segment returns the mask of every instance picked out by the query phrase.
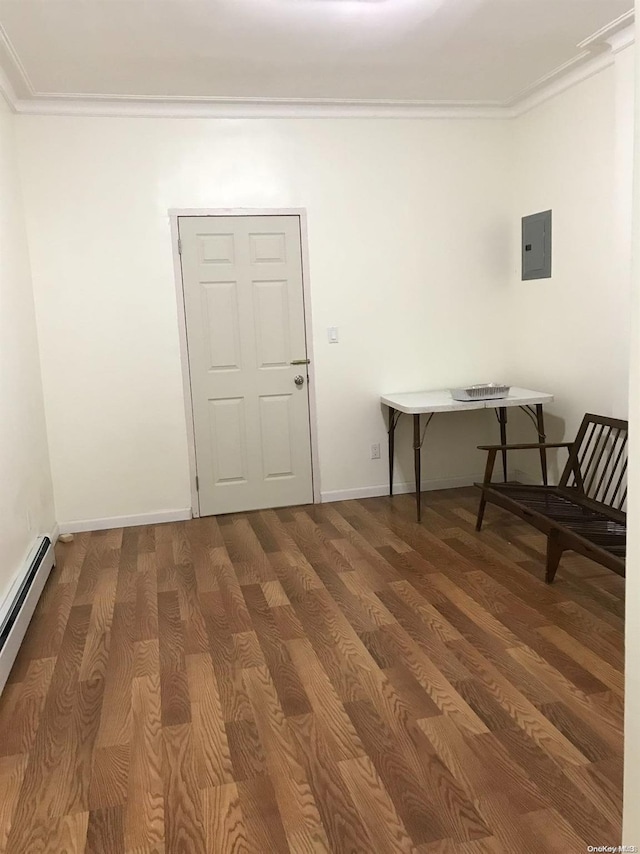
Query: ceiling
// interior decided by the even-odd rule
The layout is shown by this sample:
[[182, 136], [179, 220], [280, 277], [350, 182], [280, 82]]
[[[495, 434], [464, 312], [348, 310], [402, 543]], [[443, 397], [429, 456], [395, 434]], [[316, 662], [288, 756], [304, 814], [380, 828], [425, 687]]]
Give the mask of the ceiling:
[[463, 105], [509, 105], [550, 79], [585, 62], [609, 47], [605, 42], [612, 32], [629, 25], [631, 0], [0, 0], [0, 62], [19, 102], [112, 99], [191, 101], [326, 103], [407, 103]]

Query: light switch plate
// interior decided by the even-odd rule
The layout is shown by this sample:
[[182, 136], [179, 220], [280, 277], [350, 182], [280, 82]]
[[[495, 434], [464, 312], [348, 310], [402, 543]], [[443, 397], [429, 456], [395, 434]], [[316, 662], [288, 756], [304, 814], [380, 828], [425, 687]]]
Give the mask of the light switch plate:
[[338, 331], [338, 327], [328, 327], [328, 339], [329, 343], [338, 343], [339, 341]]

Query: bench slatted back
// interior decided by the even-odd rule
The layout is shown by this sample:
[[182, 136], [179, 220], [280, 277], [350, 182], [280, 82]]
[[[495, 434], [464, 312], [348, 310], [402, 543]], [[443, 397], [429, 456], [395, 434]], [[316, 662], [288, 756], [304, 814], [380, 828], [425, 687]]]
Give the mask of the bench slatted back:
[[586, 413], [570, 453], [568, 462], [562, 475], [559, 486], [571, 491], [574, 496], [578, 494], [590, 504], [608, 508], [614, 517], [623, 517], [626, 511], [627, 490], [628, 442], [628, 421]]

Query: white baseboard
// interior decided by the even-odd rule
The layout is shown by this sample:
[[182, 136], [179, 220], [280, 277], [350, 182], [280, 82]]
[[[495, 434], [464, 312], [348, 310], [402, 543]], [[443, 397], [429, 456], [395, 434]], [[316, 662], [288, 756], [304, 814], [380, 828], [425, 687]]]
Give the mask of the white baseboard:
[[58, 524], [56, 523], [53, 528], [49, 536], [51, 540], [53, 547], [56, 544], [60, 534], [60, 529]]
[[[385, 496], [389, 495], [389, 487], [387, 483], [380, 485], [321, 492], [321, 499], [323, 503], [346, 500]], [[428, 480], [421, 483], [421, 491], [427, 491], [467, 487], [483, 480], [484, 474], [458, 476], [448, 478]], [[401, 494], [412, 493], [416, 490], [414, 482], [400, 482], [394, 484], [394, 494]]]
[[117, 528], [136, 526], [159, 524], [167, 522], [184, 521], [192, 518], [191, 508], [182, 509], [160, 511], [152, 513], [114, 517], [109, 517], [63, 522], [59, 523], [58, 534], [87, 532]]
[[533, 476], [529, 473], [519, 469], [515, 469], [513, 475], [513, 479], [521, 483], [529, 485], [538, 485], [542, 483], [541, 477], [537, 477]]
[[[62, 522], [55, 526], [50, 536], [54, 545], [60, 534], [87, 532], [117, 528], [158, 524], [169, 522], [190, 520], [193, 516], [191, 508], [183, 508], [152, 513], [115, 517], [108, 517]], [[389, 494], [388, 483], [378, 485], [337, 490], [321, 491], [321, 503], [385, 496]], [[484, 472], [473, 475], [467, 475], [422, 481], [421, 491], [429, 491], [467, 487], [483, 480]], [[525, 483], [537, 483], [538, 481], [522, 470], [517, 469], [509, 473], [509, 478]], [[394, 483], [394, 495], [414, 493], [415, 487], [413, 482]]]

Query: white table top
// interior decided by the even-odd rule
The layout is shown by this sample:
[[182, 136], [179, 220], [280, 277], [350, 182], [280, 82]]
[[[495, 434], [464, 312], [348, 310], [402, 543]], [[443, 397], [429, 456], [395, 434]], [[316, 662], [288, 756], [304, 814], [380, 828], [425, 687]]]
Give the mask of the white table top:
[[512, 387], [507, 398], [487, 400], [459, 401], [453, 399], [449, 390], [430, 390], [414, 392], [382, 395], [380, 399], [383, 404], [401, 412], [411, 414], [471, 410], [517, 406], [521, 406], [550, 403], [554, 400], [553, 395], [527, 389]]

